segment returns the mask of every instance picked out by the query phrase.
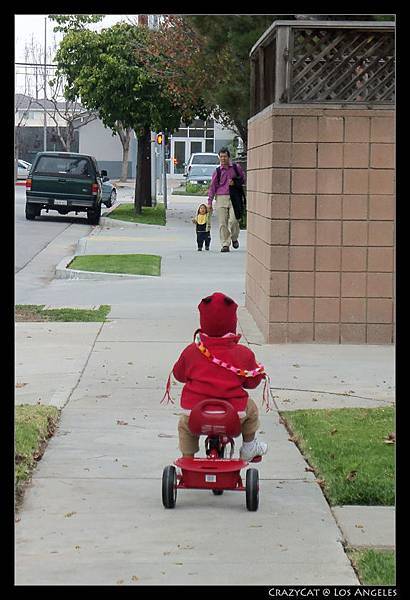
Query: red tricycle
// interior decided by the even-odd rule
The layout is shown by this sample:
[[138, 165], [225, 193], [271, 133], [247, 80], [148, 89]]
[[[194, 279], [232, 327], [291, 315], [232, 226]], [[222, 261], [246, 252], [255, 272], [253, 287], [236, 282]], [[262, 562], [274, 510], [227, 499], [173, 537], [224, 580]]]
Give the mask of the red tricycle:
[[[241, 424], [237, 412], [229, 402], [216, 399], [208, 399], [197, 403], [190, 413], [188, 426], [193, 435], [206, 435], [205, 448], [207, 457], [200, 458], [181, 457], [173, 462], [182, 471], [178, 474], [175, 466], [169, 465], [164, 468], [162, 480], [162, 500], [165, 508], [175, 508], [178, 489], [204, 489], [211, 490], [216, 495], [222, 495], [224, 490], [241, 491], [246, 491], [246, 506], [249, 511], [257, 511], [259, 502], [259, 477], [258, 470], [250, 467], [246, 472], [246, 485], [244, 486], [239, 471], [249, 465], [248, 461], [232, 458], [234, 451], [234, 437], [238, 437], [241, 433]], [[225, 457], [228, 443], [231, 447], [229, 458]], [[257, 456], [250, 462], [261, 462], [261, 456]]]

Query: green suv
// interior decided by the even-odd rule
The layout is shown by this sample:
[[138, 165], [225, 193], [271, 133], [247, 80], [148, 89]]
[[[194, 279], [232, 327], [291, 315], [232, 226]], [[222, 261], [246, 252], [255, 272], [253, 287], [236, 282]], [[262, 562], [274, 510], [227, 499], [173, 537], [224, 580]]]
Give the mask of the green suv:
[[54, 210], [61, 214], [86, 212], [88, 223], [94, 225], [98, 224], [101, 216], [102, 184], [102, 177], [108, 176], [106, 171], [99, 172], [98, 165], [94, 157], [85, 154], [62, 152], [41, 152], [36, 155], [26, 182], [26, 201], [25, 212], [27, 220], [32, 220], [41, 214], [43, 208], [47, 212]]

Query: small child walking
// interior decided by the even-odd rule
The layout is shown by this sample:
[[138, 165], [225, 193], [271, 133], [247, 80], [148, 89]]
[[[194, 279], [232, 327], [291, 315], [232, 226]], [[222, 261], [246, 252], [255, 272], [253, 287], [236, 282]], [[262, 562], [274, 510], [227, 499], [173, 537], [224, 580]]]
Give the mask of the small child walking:
[[210, 247], [211, 238], [210, 234], [211, 216], [211, 212], [205, 204], [201, 204], [198, 209], [197, 214], [191, 221], [196, 224], [196, 228], [197, 240], [198, 251], [202, 251], [202, 248], [205, 242], [205, 250], [209, 251]]

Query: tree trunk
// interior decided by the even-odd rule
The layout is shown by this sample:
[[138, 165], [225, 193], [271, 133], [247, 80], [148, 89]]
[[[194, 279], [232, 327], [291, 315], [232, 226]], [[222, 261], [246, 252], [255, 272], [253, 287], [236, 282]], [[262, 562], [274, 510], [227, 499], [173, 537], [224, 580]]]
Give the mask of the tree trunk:
[[72, 122], [68, 122], [67, 125], [67, 136], [66, 151], [69, 152], [71, 151], [71, 145], [74, 140], [74, 131]]
[[151, 135], [149, 127], [144, 129], [144, 134], [138, 137], [137, 171], [136, 176], [135, 194], [134, 201], [135, 210], [136, 214], [141, 214], [142, 210], [142, 206], [152, 206], [151, 189]]
[[130, 127], [124, 129], [120, 121], [117, 121], [117, 132], [119, 136], [122, 145], [123, 151], [123, 157], [122, 164], [120, 182], [127, 182], [128, 172], [128, 163], [130, 142], [132, 130]]
[[68, 136], [68, 131], [67, 134], [67, 139], [64, 139], [59, 126], [56, 121], [56, 128], [57, 134], [62, 145], [64, 150], [62, 150], [68, 152], [70, 151], [69, 147]]
[[235, 120], [234, 123], [241, 138], [243, 142], [244, 147], [244, 151], [246, 154], [247, 150], [247, 126], [245, 125], [240, 121]]
[[127, 182], [128, 170], [129, 148], [130, 144], [131, 130], [127, 129], [126, 134], [125, 140], [122, 142], [123, 148], [123, 155], [121, 175], [120, 180], [122, 182]]

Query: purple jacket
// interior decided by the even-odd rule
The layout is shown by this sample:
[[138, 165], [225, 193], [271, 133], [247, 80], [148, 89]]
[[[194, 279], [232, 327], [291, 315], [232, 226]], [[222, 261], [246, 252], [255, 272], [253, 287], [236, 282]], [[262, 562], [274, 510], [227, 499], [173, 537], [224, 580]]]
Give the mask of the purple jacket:
[[[228, 167], [220, 166], [221, 172], [220, 181], [218, 186], [217, 177], [217, 170], [214, 171], [209, 189], [208, 190], [208, 205], [211, 206], [215, 195], [229, 195], [229, 182], [232, 178], [237, 176], [234, 168], [231, 162]], [[243, 171], [240, 165], [236, 164], [239, 173], [241, 177], [245, 180], [245, 176]]]

